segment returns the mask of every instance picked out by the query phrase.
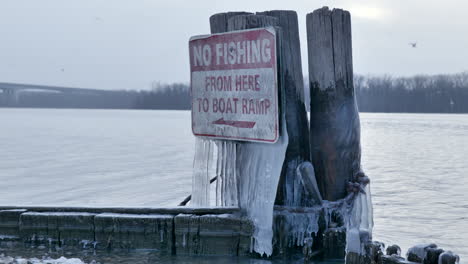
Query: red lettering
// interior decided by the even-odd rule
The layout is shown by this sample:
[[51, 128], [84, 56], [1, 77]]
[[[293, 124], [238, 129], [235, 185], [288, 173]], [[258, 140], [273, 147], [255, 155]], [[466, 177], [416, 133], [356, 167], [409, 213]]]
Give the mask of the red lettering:
[[223, 89], [223, 79], [220, 75], [218, 78], [217, 76], [217, 83], [216, 81], [217, 86], [218, 87], [216, 87], [218, 91], [222, 91]]
[[237, 74], [235, 83], [236, 89], [236, 91], [241, 91], [242, 89], [242, 80], [241, 76], [238, 76]]
[[256, 80], [254, 80], [255, 84], [255, 90], [258, 91], [260, 90], [260, 82], [259, 80], [260, 76], [261, 75], [257, 74], [254, 79]]
[[224, 98], [219, 98], [218, 103], [218, 108], [219, 112], [224, 113], [225, 111], [225, 103]]
[[218, 100], [215, 98], [213, 98], [213, 111], [215, 114], [218, 110]]
[[250, 99], [249, 102], [249, 114], [255, 114], [255, 104], [253, 99]]
[[237, 113], [237, 103], [239, 99], [237, 98], [233, 98], [234, 104], [234, 113]]
[[216, 89], [216, 79], [213, 75], [210, 79], [211, 83], [210, 82], [211, 88], [212, 91]]
[[250, 75], [248, 77], [248, 89], [250, 90], [254, 90], [254, 76]]
[[242, 78], [242, 90], [245, 90], [243, 91], [247, 90], [246, 85], [246, 84], [248, 81], [248, 75], [243, 75]]
[[226, 113], [232, 113], [232, 107], [231, 100], [229, 97], [226, 102]]
[[268, 110], [271, 105], [271, 103], [269, 99], [265, 99], [265, 106], [264, 110], [265, 108], [265, 113], [263, 114], [267, 114]]
[[209, 100], [206, 98], [204, 98], [203, 101], [203, 110], [204, 112], [208, 112], [209, 108]]
[[224, 81], [224, 90], [227, 91], [232, 91], [232, 80], [231, 76], [225, 76], [223, 77]]
[[247, 103], [248, 105], [248, 100], [244, 98], [242, 100], [242, 110], [243, 114], [248, 114]]
[[199, 110], [197, 111], [201, 112], [202, 108], [202, 99], [201, 98], [197, 98], [198, 104], [198, 108]]
[[210, 77], [207, 76], [205, 79], [205, 91], [208, 91], [210, 84]]

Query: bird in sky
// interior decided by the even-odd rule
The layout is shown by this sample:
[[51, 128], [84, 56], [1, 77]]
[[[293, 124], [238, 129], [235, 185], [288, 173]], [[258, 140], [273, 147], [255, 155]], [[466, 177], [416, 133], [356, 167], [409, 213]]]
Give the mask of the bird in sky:
[[411, 45], [412, 48], [416, 48], [417, 46], [417, 42], [413, 42], [408, 44]]

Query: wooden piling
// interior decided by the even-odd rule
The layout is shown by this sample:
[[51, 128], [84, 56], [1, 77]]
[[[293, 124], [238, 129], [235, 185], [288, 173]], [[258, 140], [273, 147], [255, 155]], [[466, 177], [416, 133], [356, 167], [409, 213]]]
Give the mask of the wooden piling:
[[227, 12], [225, 13], [218, 13], [211, 16], [209, 20], [210, 22], [210, 29], [212, 34], [228, 32], [228, 20], [232, 17], [240, 15], [248, 15], [253, 13], [245, 12]]
[[[215, 14], [210, 17], [210, 28], [212, 34], [218, 33], [222, 33], [230, 31], [248, 29], [259, 28], [263, 27], [274, 26], [278, 24], [275, 18], [263, 16], [257, 16], [247, 12], [229, 12], [225, 13], [221, 13]], [[221, 198], [221, 204], [228, 204], [232, 202], [225, 197], [230, 197], [231, 192], [237, 191], [229, 188], [228, 190], [221, 191], [224, 192]], [[230, 171], [239, 171], [235, 168], [229, 168], [230, 164], [223, 164], [221, 170]], [[232, 155], [237, 155], [236, 160], [239, 160], [240, 156], [239, 152], [240, 153], [237, 149]], [[237, 197], [239, 198], [241, 194], [237, 193]], [[216, 184], [220, 184], [220, 180], [218, 180]], [[254, 144], [264, 144], [262, 143], [251, 143]], [[238, 188], [237, 192], [241, 192]], [[231, 146], [236, 147], [236, 144]], [[279, 107], [281, 110], [281, 103]], [[231, 142], [225, 142], [230, 144]], [[235, 177], [239, 177], [238, 175]], [[239, 201], [236, 202], [240, 203]]]
[[259, 28], [272, 26], [276, 26], [278, 25], [278, 21], [276, 18], [268, 16], [248, 14], [249, 15], [239, 15], [232, 17], [228, 20], [228, 28], [227, 26], [228, 31], [241, 30]]
[[319, 188], [324, 199], [333, 201], [346, 197], [346, 182], [353, 180], [355, 175], [360, 169], [361, 152], [360, 147], [360, 124], [353, 83], [352, 46], [350, 13], [340, 9], [329, 10], [327, 6], [307, 15], [307, 32], [311, 105], [310, 112], [310, 133], [311, 155]]
[[291, 197], [301, 197], [300, 193], [303, 193], [303, 186], [294, 183], [296, 179], [296, 170], [299, 164], [310, 159], [307, 113], [305, 108], [304, 99], [304, 88], [298, 28], [298, 21], [296, 12], [292, 11], [277, 10], [271, 11], [259, 12], [255, 15], [245, 12], [232, 12], [216, 14], [210, 17], [210, 25], [212, 33], [220, 33], [235, 30], [249, 29], [270, 26], [278, 26], [283, 29], [282, 36], [282, 45], [281, 49], [284, 55], [279, 66], [282, 76], [282, 83], [284, 91], [285, 103], [283, 111], [285, 111], [288, 136], [289, 140], [287, 151], [278, 188], [277, 200], [276, 204], [295, 206], [312, 204], [302, 204], [300, 198], [293, 202]]
[[[284, 124], [287, 131], [288, 143], [286, 151], [285, 159], [282, 165], [281, 179], [277, 189], [277, 204], [289, 206], [298, 206], [311, 205], [316, 201], [306, 199], [303, 185], [297, 176], [297, 170], [300, 164], [310, 160], [308, 138], [309, 136], [307, 115], [304, 102], [304, 96], [298, 28], [297, 16], [295, 12], [291, 11], [268, 11], [259, 13], [255, 15], [249, 14], [232, 15], [232, 13], [216, 14], [210, 18], [212, 32], [217, 32], [226, 24], [224, 19], [228, 19], [226, 31], [241, 30], [272, 26], [275, 26], [277, 34], [278, 78], [278, 86], [280, 102], [280, 115], [286, 117], [279, 122]], [[258, 144], [260, 149], [263, 143], [247, 143], [250, 144]], [[304, 204], [303, 201], [308, 201], [312, 204]], [[242, 142], [238, 145], [242, 149]], [[218, 23], [222, 25], [215, 25], [212, 23]], [[286, 136], [283, 133], [281, 137]], [[270, 184], [277, 184], [273, 182]]]
[[276, 10], [272, 11], [258, 12], [257, 15], [263, 15], [276, 18], [278, 22], [278, 26], [283, 29], [282, 38], [282, 50], [283, 56], [281, 63], [282, 74], [284, 74], [282, 83], [285, 94], [285, 112], [287, 129], [289, 141], [288, 145], [277, 194], [276, 204], [290, 206], [310, 206], [314, 205], [314, 200], [307, 197], [304, 192], [304, 187], [299, 182], [296, 171], [298, 166], [305, 161], [310, 161], [309, 138], [309, 132], [307, 116], [304, 100], [304, 84], [301, 57], [300, 44], [297, 13], [295, 11], [283, 10]]

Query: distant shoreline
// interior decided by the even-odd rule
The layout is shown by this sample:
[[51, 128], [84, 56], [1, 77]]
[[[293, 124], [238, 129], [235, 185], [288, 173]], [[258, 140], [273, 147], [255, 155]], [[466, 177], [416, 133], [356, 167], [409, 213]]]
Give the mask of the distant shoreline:
[[[29, 110], [100, 110], [117, 111], [126, 110], [133, 111], [131, 110], [140, 111], [190, 111], [190, 109], [159, 109], [137, 108], [94, 108], [74, 107], [76, 108], [70, 107], [10, 107], [0, 106], [0, 111], [6, 109]], [[375, 112], [369, 111], [361, 111], [358, 113], [367, 113], [390, 114], [427, 114], [450, 115], [464, 115], [468, 114], [468, 112], [465, 113], [461, 112], [452, 113], [442, 112], [391, 112], [373, 111]]]
[[[456, 74], [446, 75], [421, 75], [410, 77], [372, 76], [354, 75], [354, 86], [358, 108], [363, 112], [376, 113], [434, 113], [459, 114], [468, 113], [468, 71]], [[110, 93], [58, 93], [25, 91], [19, 92], [15, 95], [0, 93], [0, 107], [27, 108], [78, 109], [112, 109], [191, 110], [190, 85], [181, 83], [163, 84], [155, 83], [151, 90], [132, 91], [128, 90], [114, 91]], [[309, 108], [310, 96], [309, 84], [307, 78], [304, 83], [304, 103], [307, 109]], [[62, 91], [67, 88], [63, 86]]]

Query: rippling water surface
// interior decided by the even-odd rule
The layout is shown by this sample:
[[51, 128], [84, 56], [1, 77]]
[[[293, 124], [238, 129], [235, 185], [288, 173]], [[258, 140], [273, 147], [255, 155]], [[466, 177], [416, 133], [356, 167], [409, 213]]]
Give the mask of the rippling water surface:
[[[2, 187], [0, 205], [110, 206], [173, 206], [180, 202], [191, 190], [191, 169], [194, 150], [194, 139], [191, 133], [189, 111], [60, 110], [46, 109], [0, 109], [0, 183]], [[404, 250], [413, 245], [425, 242], [435, 242], [443, 248], [451, 249], [460, 254], [463, 260], [468, 259], [468, 159], [468, 115], [398, 114], [378, 114], [362, 113], [361, 118], [363, 158], [363, 165], [372, 180], [375, 226], [374, 238], [387, 243], [398, 243]]]

